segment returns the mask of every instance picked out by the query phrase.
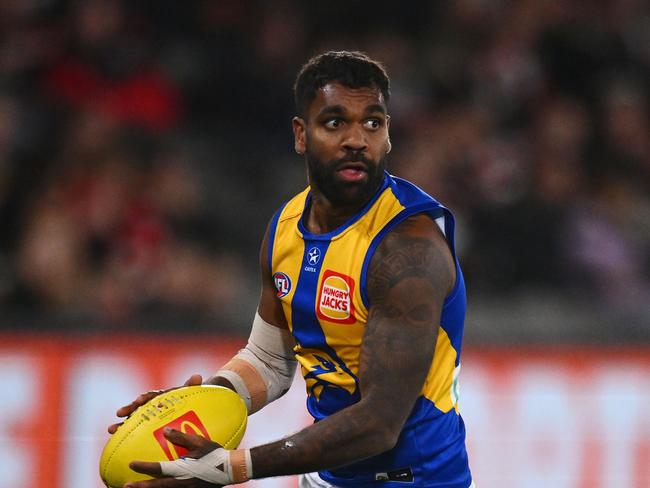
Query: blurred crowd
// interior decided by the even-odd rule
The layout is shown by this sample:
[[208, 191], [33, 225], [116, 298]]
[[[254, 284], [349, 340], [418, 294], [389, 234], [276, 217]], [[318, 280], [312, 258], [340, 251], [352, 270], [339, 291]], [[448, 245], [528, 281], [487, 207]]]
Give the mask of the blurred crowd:
[[3, 0], [0, 4], [0, 329], [35, 327], [98, 331], [143, 330], [244, 331], [250, 322], [258, 294], [258, 247], [268, 219], [282, 202], [305, 185], [304, 163], [293, 153], [290, 120], [294, 112], [291, 89], [296, 71], [309, 56], [326, 49], [360, 49], [384, 62], [392, 78], [390, 171], [416, 182], [454, 211], [459, 222], [459, 250], [472, 297], [507, 301], [538, 293], [567, 297], [614, 314], [612, 326], [622, 338], [650, 337], [650, 4], [644, 0], [468, 0], [367, 4], [343, 1], [199, 0], [190, 3], [170, 0]]

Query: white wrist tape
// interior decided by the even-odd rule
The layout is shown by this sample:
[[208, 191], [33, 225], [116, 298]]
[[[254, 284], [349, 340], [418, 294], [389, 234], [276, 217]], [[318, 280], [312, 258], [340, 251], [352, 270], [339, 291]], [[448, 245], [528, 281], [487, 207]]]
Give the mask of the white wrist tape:
[[215, 374], [228, 380], [246, 403], [249, 414], [256, 412], [267, 404], [282, 396], [290, 387], [294, 377], [297, 364], [293, 351], [295, 343], [289, 331], [272, 325], [266, 322], [256, 313], [248, 343], [245, 348], [241, 350], [225, 365]]
[[243, 483], [252, 477], [252, 464], [249, 450], [229, 450], [218, 448], [197, 459], [189, 458], [183, 458], [172, 461], [164, 461], [160, 463], [162, 475], [178, 479], [184, 479], [197, 478], [213, 484], [224, 485]]

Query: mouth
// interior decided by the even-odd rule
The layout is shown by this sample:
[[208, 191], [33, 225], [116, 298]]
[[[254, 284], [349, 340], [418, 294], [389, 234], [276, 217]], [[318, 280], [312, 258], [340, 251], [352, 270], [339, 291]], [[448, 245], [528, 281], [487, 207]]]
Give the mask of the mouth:
[[337, 168], [336, 172], [344, 181], [351, 182], [357, 182], [365, 179], [368, 174], [368, 167], [362, 162], [346, 162], [341, 165]]

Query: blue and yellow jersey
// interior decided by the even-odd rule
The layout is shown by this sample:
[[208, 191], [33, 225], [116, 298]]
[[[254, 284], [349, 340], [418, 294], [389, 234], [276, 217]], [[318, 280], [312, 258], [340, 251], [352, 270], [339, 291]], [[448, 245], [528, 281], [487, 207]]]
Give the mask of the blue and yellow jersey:
[[414, 185], [386, 173], [382, 186], [366, 206], [339, 228], [325, 234], [312, 234], [304, 227], [302, 217], [310, 198], [309, 187], [293, 198], [274, 217], [270, 226], [269, 264], [288, 324], [296, 342], [295, 355], [301, 366], [307, 389], [307, 406], [311, 415], [318, 421], [358, 401], [360, 393], [358, 373], [360, 352], [369, 306], [366, 290], [366, 278], [370, 261], [377, 246], [388, 232], [410, 215], [425, 213], [438, 223], [445, 234], [456, 263], [457, 273], [456, 284], [444, 304], [434, 357], [420, 395], [395, 447], [386, 453], [337, 470], [320, 472], [320, 477], [337, 486], [402, 486], [467, 488], [471, 482], [465, 447], [465, 429], [458, 411], [457, 385], [466, 302], [464, 280], [455, 254], [453, 217], [449, 211]]

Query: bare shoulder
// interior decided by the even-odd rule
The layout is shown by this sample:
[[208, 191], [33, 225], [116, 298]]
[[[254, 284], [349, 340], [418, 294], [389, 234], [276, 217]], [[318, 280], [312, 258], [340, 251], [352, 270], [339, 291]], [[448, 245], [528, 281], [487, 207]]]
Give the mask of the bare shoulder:
[[371, 260], [368, 272], [367, 291], [371, 304], [379, 304], [386, 300], [389, 294], [393, 294], [400, 289], [407, 295], [424, 287], [442, 301], [453, 288], [456, 276], [455, 265], [448, 243], [438, 225], [428, 215], [418, 214], [404, 220], [387, 234], [377, 248]]

